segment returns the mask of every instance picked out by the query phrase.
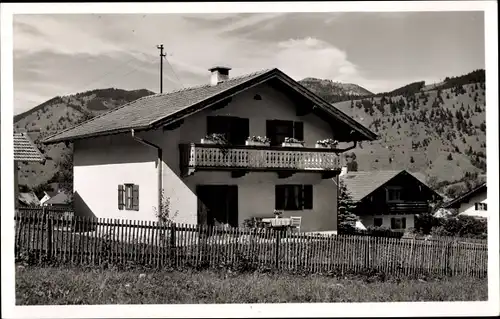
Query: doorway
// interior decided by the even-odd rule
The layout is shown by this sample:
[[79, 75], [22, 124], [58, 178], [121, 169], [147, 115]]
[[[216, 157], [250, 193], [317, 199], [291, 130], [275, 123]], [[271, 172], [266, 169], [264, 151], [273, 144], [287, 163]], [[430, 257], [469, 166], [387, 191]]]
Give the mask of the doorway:
[[200, 224], [213, 226], [219, 224], [228, 224], [233, 227], [238, 227], [238, 187], [235, 185], [198, 185], [196, 189], [198, 200], [198, 223]]

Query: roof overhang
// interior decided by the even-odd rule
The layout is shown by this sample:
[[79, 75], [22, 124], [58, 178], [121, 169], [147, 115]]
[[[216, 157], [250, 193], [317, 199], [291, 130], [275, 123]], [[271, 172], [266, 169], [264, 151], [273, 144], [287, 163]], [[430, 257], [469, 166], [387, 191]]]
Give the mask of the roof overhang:
[[486, 183], [483, 183], [475, 188], [442, 205], [440, 206], [443, 208], [459, 208], [459, 207], [462, 203], [467, 202], [471, 199], [470, 198], [478, 194], [478, 193], [485, 192], [487, 191], [487, 187]]

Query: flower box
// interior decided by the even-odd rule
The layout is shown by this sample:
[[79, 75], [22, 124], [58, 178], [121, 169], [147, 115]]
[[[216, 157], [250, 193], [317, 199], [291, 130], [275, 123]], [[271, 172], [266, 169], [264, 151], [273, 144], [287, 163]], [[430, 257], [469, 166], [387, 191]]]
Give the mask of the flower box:
[[301, 141], [294, 138], [291, 138], [287, 137], [282, 144], [283, 147], [303, 147], [304, 145], [304, 141]]
[[202, 144], [216, 144], [216, 142], [210, 139], [202, 138], [201, 141]]
[[318, 148], [336, 148], [338, 144], [338, 141], [331, 139], [327, 139], [325, 140], [321, 140], [317, 141], [315, 147]]
[[257, 141], [251, 141], [247, 140], [245, 143], [245, 145], [250, 146], [270, 146], [270, 143], [263, 142]]
[[283, 142], [282, 145], [284, 147], [304, 147], [303, 143], [297, 142]]
[[315, 148], [330, 148], [332, 147], [328, 146], [321, 144], [315, 144]]

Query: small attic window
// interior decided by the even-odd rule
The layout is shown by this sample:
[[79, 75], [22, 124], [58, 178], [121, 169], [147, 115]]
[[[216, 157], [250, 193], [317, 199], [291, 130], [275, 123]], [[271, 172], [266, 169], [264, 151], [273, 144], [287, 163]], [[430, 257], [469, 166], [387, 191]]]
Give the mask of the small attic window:
[[252, 98], [255, 100], [262, 100], [262, 99], [261, 95], [257, 94], [254, 94], [256, 95]]

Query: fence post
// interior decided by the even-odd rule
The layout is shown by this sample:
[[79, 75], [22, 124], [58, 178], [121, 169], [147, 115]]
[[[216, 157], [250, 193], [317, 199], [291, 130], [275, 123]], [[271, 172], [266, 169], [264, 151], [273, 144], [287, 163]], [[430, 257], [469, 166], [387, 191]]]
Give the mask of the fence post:
[[53, 220], [52, 220], [50, 215], [45, 213], [45, 208], [43, 208], [43, 216], [48, 219], [47, 220], [47, 256], [49, 259], [52, 258], [52, 249], [53, 239], [52, 241], [53, 233]]
[[278, 230], [274, 233], [276, 233], [276, 247], [275, 252], [276, 250], [275, 257], [275, 265], [276, 269], [279, 269], [279, 251], [281, 236], [281, 230]]
[[445, 262], [446, 268], [446, 273], [448, 276], [452, 276], [453, 275], [451, 269], [451, 255], [452, 241], [449, 241], [446, 246], [446, 253], [445, 257], [446, 263]]
[[367, 269], [368, 269], [369, 265], [370, 253], [370, 237], [363, 237], [365, 238], [360, 238], [365, 242], [364, 261], [364, 268]]
[[176, 237], [176, 224], [174, 223], [172, 223], [170, 229], [170, 253], [172, 260], [170, 261], [175, 261], [175, 255]]

